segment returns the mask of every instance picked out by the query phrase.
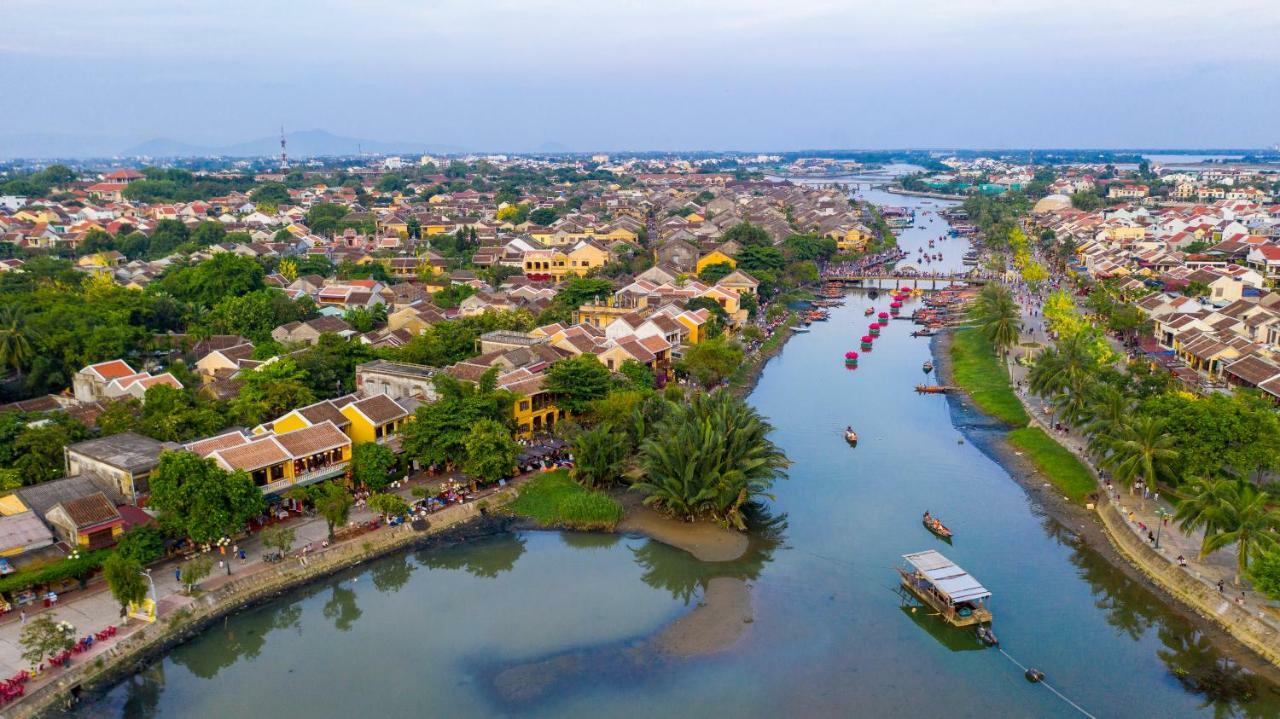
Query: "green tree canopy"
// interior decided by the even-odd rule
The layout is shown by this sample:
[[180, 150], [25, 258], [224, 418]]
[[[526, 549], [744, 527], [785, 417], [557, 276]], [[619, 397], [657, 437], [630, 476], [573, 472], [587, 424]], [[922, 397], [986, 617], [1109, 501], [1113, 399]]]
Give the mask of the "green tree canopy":
[[218, 466], [214, 461], [186, 451], [162, 452], [159, 463], [150, 476], [150, 506], [160, 511], [162, 521], [196, 542], [207, 543], [236, 532], [250, 519], [265, 511], [265, 501], [261, 492], [245, 472], [229, 473]]
[[555, 396], [557, 405], [575, 414], [583, 413], [588, 409], [591, 402], [607, 395], [612, 387], [611, 373], [594, 355], [584, 354], [578, 356], [557, 361], [549, 366], [544, 373], [544, 388]]
[[489, 481], [495, 481], [509, 476], [515, 467], [519, 446], [511, 437], [509, 429], [503, 424], [492, 419], [481, 419], [472, 426], [464, 441], [467, 456], [462, 467], [467, 474]]

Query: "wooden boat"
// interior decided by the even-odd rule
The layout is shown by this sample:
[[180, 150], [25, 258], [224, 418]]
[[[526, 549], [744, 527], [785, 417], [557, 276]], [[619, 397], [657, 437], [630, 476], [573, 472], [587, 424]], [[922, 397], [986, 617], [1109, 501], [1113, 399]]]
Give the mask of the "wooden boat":
[[870, 307], [869, 307], [864, 310], [864, 316], [870, 316], [875, 313], [875, 312], [874, 308]]
[[846, 428], [844, 432], [844, 439], [852, 446], [856, 446], [858, 441], [858, 437], [857, 433], [850, 428]]
[[916, 392], [923, 394], [944, 394], [954, 389], [953, 387], [936, 385], [922, 385], [916, 385]]
[[992, 620], [992, 615], [985, 603], [992, 595], [977, 580], [937, 551], [927, 550], [902, 556], [906, 566], [896, 568], [900, 575], [902, 586], [936, 611], [948, 623], [960, 627], [986, 624]]
[[923, 525], [932, 533], [941, 538], [948, 541], [952, 538], [952, 532], [936, 518], [926, 514], [922, 520]]
[[928, 329], [913, 331], [911, 334], [912, 337], [929, 337], [935, 334], [932, 330]]
[[934, 367], [931, 361], [925, 361], [922, 366], [923, 372], [927, 374], [933, 371]]

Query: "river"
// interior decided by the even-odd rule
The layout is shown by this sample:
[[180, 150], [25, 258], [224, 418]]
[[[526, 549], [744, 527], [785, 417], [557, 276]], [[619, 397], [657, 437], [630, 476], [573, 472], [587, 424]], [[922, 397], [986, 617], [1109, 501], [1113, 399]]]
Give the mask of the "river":
[[[788, 525], [778, 538], [757, 539], [744, 559], [723, 565], [701, 563], [680, 551], [640, 537], [529, 531], [448, 549], [404, 554], [372, 563], [219, 623], [133, 678], [72, 711], [75, 717], [211, 717], [488, 716], [826, 716], [1068, 717], [1082, 715], [1044, 686], [1028, 683], [1012, 660], [929, 616], [903, 607], [893, 568], [903, 553], [936, 547], [993, 590], [994, 627], [1010, 657], [1044, 671], [1051, 686], [1098, 717], [1280, 716], [1280, 699], [1271, 686], [1245, 676], [1201, 634], [1045, 514], [984, 450], [1000, 431], [947, 396], [916, 396], [930, 340], [910, 338], [910, 322], [892, 321], [856, 370], [845, 370], [841, 358], [867, 327], [863, 308], [887, 309], [887, 300], [858, 293], [769, 362], [750, 400], [777, 427], [773, 437], [795, 462], [771, 506]], [[699, 603], [711, 577], [742, 577], [750, 587], [754, 615], [742, 640], [725, 652], [680, 660], [654, 654], [646, 639]], [[921, 227], [901, 233], [901, 244], [912, 250], [945, 229], [931, 213], [940, 203], [863, 189], [867, 200], [920, 208]], [[1207, 673], [1242, 681], [1257, 697], [1209, 699], [1184, 687], [1177, 675]], [[927, 508], [955, 531], [954, 546], [941, 545], [919, 522]], [[946, 268], [956, 268], [967, 243], [958, 239], [939, 244]], [[845, 424], [858, 429], [862, 442], [851, 450], [840, 436]], [[525, 679], [515, 688], [505, 681], [513, 672]]]

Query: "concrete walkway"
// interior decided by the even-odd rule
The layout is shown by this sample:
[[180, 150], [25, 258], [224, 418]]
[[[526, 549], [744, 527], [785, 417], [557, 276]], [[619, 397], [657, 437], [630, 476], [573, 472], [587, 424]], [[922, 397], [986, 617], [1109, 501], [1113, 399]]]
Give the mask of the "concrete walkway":
[[[129, 633], [144, 625], [138, 620], [122, 621], [120, 606], [99, 576], [89, 588], [70, 593], [67, 599], [48, 609], [39, 604], [24, 606], [27, 621], [40, 614], [48, 612], [76, 627], [76, 637], [85, 637], [115, 624], [119, 631], [116, 637], [94, 645], [90, 651], [73, 657], [73, 663], [84, 662], [105, 651]], [[231, 559], [230, 547], [225, 558], [230, 565], [219, 568], [217, 561], [225, 557], [213, 552], [214, 564], [210, 576], [197, 585], [204, 591], [214, 590], [231, 581], [276, 566], [261, 561], [265, 550], [257, 533], [237, 545], [247, 554], [245, 560]], [[186, 560], [172, 559], [152, 565], [150, 569], [158, 602], [158, 614], [161, 619], [189, 602], [193, 599], [181, 593], [182, 586], [175, 576], [175, 570]], [[30, 666], [22, 659], [19, 638], [22, 627], [20, 612], [14, 611], [5, 616], [0, 625], [0, 681]], [[295, 530], [293, 553], [318, 550], [328, 536], [327, 524], [321, 516], [292, 518], [285, 524]], [[355, 505], [351, 510], [349, 524], [362, 524], [378, 516], [366, 508]], [[411, 487], [425, 483], [422, 474], [396, 491], [412, 504]], [[28, 694], [36, 684], [28, 686]], [[515, 484], [525, 477], [512, 480]], [[49, 674], [56, 676], [56, 669]], [[292, 558], [285, 561], [300, 561]]]
[[[1186, 561], [1183, 571], [1216, 590], [1221, 582], [1223, 596], [1246, 609], [1268, 624], [1280, 630], [1280, 612], [1268, 605], [1267, 597], [1250, 590], [1242, 591], [1235, 583], [1237, 572], [1237, 552], [1234, 546], [1219, 550], [1203, 558], [1199, 557], [1204, 532], [1183, 532], [1172, 519], [1174, 507], [1157, 493], [1127, 489], [1117, 484], [1108, 495], [1092, 456], [1087, 453], [1088, 438], [1077, 428], [1056, 431], [1053, 410], [1046, 400], [1034, 395], [1027, 389], [1029, 368], [1011, 360], [1006, 366], [1019, 397], [1033, 421], [1081, 460], [1099, 482], [1099, 490], [1127, 521], [1128, 528], [1172, 564], [1177, 564], [1179, 555]], [[1031, 302], [1022, 302], [1023, 344], [1049, 345], [1046, 329], [1034, 298]], [[1116, 351], [1124, 356], [1124, 348], [1113, 337], [1107, 337]], [[1026, 294], [1026, 290], [1011, 285], [1013, 292]], [[1158, 537], [1158, 549], [1148, 534]], [[1020, 356], [1024, 351], [1015, 350]]]

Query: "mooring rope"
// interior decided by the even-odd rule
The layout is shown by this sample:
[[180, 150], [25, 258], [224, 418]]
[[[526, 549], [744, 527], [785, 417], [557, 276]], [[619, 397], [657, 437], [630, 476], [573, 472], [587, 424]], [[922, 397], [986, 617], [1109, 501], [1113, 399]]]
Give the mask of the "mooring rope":
[[[791, 547], [790, 549], [839, 565], [855, 570], [866, 570], [870, 567], [863, 567], [851, 562], [797, 547]], [[1098, 719], [1047, 682], [1042, 679], [1036, 683], [1042, 685], [1067, 704], [1089, 719]], [[1005, 657], [1016, 666], [1023, 671], [1024, 675], [1030, 670], [1001, 647], [997, 646], [999, 653]]]
[[[1096, 717], [1084, 709], [1059, 691], [1043, 679], [1035, 682], [1042, 685], [1069, 705], [1085, 716], [1091, 719], [1096, 719]], [[1007, 652], [1003, 648], [997, 647], [998, 651], [1010, 661], [1021, 669], [1025, 674], [1030, 670], [1014, 658]]]

